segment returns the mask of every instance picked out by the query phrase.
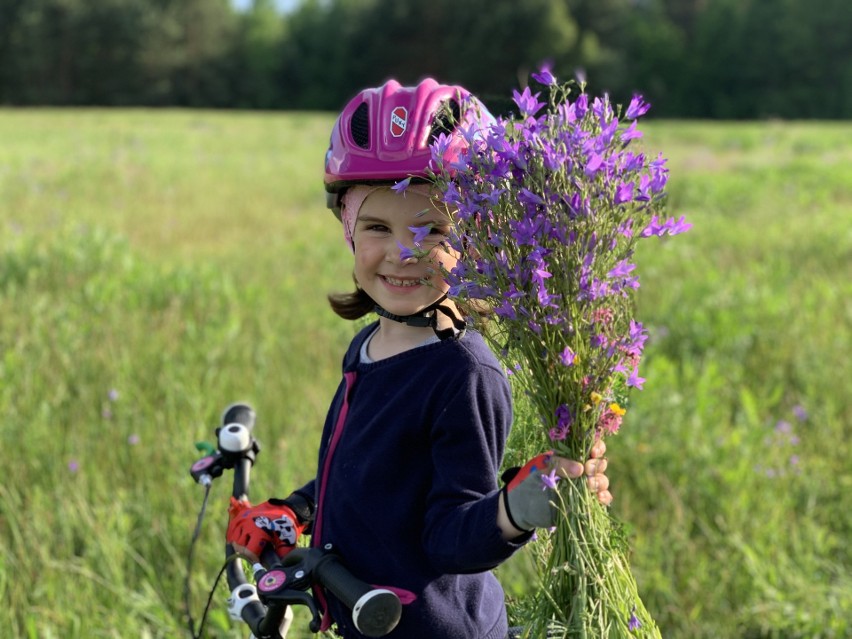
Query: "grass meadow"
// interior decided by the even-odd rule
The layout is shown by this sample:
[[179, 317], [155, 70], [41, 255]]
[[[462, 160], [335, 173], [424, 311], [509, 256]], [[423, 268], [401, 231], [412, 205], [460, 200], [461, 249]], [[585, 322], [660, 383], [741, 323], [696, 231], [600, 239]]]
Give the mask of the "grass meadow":
[[[327, 310], [326, 292], [350, 288], [350, 258], [337, 224], [325, 209], [320, 173], [332, 115], [123, 110], [0, 110], [0, 614], [0, 636], [26, 639], [174, 638], [187, 636], [183, 598], [188, 547], [203, 493], [188, 474], [199, 440], [211, 441], [222, 409], [232, 401], [247, 400], [258, 410], [257, 434], [263, 446], [253, 477], [254, 497], [279, 496], [310, 477], [326, 404], [338, 382], [340, 357], [355, 328]], [[852, 637], [852, 431], [852, 123], [716, 123], [651, 121], [646, 126], [645, 148], [670, 158], [670, 214], [686, 215], [695, 228], [669, 242], [648, 241], [640, 250], [638, 316], [652, 330], [642, 370], [646, 388], [633, 396], [623, 429], [608, 445], [615, 514], [626, 523], [640, 592], [667, 639]], [[191, 576], [192, 610], [196, 622], [220, 565], [229, 479], [213, 490]], [[526, 550], [497, 571], [513, 598], [535, 586]], [[207, 637], [246, 637], [249, 632], [227, 620], [221, 586], [208, 625]], [[308, 637], [306, 614], [300, 612], [293, 637]]]

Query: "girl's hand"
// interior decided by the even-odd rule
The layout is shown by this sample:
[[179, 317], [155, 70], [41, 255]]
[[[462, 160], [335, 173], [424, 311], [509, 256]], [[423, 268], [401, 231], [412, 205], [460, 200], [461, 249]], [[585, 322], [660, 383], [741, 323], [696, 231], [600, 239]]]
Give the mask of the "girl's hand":
[[606, 446], [603, 440], [598, 440], [591, 450], [590, 457], [583, 465], [579, 462], [559, 457], [554, 458], [560, 475], [571, 478], [578, 478], [584, 475], [588, 478], [587, 482], [590, 490], [597, 494], [598, 500], [605, 505], [610, 505], [613, 500], [613, 496], [609, 490], [609, 480], [605, 473], [607, 466], [607, 461], [605, 457]]
[[604, 456], [606, 447], [603, 441], [598, 441], [591, 450], [590, 457], [585, 464], [553, 455], [552, 451], [536, 456], [520, 469], [512, 469], [503, 479], [508, 480], [498, 507], [498, 524], [505, 539], [514, 538], [525, 532], [554, 525], [557, 511], [553, 501], [552, 491], [561, 477], [575, 479], [586, 476], [588, 486], [602, 504], [609, 505], [613, 499], [609, 489], [609, 480], [605, 474], [607, 462]]
[[261, 552], [269, 543], [276, 552], [282, 558], [293, 549], [306, 526], [298, 518], [286, 500], [272, 499], [253, 507], [247, 499], [238, 500], [231, 496], [229, 509], [230, 519], [226, 535], [226, 541], [231, 544], [236, 553], [254, 563], [258, 562]]

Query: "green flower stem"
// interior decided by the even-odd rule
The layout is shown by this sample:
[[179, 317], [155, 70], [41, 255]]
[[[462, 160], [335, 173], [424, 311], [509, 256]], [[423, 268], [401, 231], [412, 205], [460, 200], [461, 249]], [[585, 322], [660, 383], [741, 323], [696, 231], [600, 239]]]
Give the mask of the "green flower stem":
[[[559, 492], [561, 516], [550, 538], [551, 548], [542, 572], [542, 582], [527, 637], [544, 637], [548, 631], [566, 639], [594, 639], [600, 637], [616, 638], [621, 637], [660, 638], [659, 630], [639, 598], [638, 589], [625, 556], [625, 549], [619, 546], [611, 517], [588, 488], [584, 479], [564, 481]], [[628, 626], [632, 615], [642, 624], [632, 632]]]

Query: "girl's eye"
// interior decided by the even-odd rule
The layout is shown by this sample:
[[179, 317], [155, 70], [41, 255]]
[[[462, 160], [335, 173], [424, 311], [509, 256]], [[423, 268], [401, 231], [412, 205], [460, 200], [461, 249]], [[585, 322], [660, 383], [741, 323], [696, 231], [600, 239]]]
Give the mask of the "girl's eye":
[[446, 228], [438, 226], [428, 225], [430, 226], [418, 227], [410, 227], [414, 234], [415, 238], [421, 238], [425, 239], [427, 238], [434, 239], [437, 237], [443, 237], [447, 235], [449, 230]]
[[431, 228], [429, 234], [423, 240], [432, 243], [438, 243], [443, 241], [447, 238], [448, 231], [447, 229], [437, 228]]
[[378, 224], [371, 224], [366, 227], [366, 230], [369, 231], [385, 233], [389, 232], [389, 228], [384, 225]]

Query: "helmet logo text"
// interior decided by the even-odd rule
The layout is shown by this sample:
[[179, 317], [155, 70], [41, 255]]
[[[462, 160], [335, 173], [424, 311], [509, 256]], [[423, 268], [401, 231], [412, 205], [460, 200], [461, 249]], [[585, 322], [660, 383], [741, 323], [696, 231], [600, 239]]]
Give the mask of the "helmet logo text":
[[400, 106], [393, 109], [390, 118], [390, 132], [393, 137], [401, 137], [404, 133], [407, 127], [407, 108]]

